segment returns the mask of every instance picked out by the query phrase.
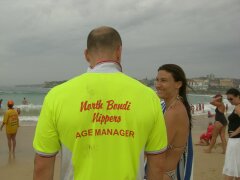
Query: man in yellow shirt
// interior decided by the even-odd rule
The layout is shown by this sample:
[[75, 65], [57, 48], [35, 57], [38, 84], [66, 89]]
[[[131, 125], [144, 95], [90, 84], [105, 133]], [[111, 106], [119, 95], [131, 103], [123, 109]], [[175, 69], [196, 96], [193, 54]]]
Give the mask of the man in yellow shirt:
[[143, 179], [143, 163], [142, 165], [144, 150], [147, 155], [148, 161], [148, 180], [161, 180], [163, 175], [163, 168], [167, 143], [166, 129], [159, 99], [153, 90], [145, 86], [136, 80], [122, 73], [121, 61], [122, 43], [119, 33], [114, 29], [110, 27], [100, 27], [91, 31], [88, 37], [85, 53], [86, 59], [90, 65], [88, 72], [72, 79], [52, 89], [45, 98], [36, 129], [33, 145], [36, 151], [34, 173], [34, 180], [40, 180], [53, 179], [55, 158], [58, 151], [62, 151], [62, 162], [61, 179], [90, 180], [130, 180]]
[[19, 123], [18, 112], [13, 108], [14, 104], [15, 103], [11, 100], [9, 100], [7, 104], [8, 106], [8, 110], [5, 112], [3, 122], [0, 129], [1, 129], [2, 132], [2, 128], [6, 125], [6, 133], [8, 141], [9, 155], [12, 153], [14, 156], [15, 154], [16, 140], [16, 136], [19, 125]]

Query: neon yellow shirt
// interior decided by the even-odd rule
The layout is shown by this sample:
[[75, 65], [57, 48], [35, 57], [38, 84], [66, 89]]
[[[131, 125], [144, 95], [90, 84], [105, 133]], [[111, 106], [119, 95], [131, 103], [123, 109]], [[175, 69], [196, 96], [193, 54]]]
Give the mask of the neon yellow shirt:
[[19, 126], [19, 120], [17, 111], [14, 109], [9, 109], [5, 112], [3, 122], [6, 126], [6, 133], [9, 134], [14, 134], [16, 133]]
[[[45, 98], [44, 102], [37, 126], [33, 145], [38, 154], [49, 156], [54, 155], [62, 148], [63, 161], [69, 162], [62, 171], [62, 178], [66, 177], [69, 178], [73, 176], [75, 180], [81, 179], [88, 180], [120, 180], [127, 179], [131, 180], [136, 179], [139, 169], [141, 152], [144, 150], [149, 153], [160, 153], [166, 150], [167, 142], [167, 138], [165, 125], [159, 99], [154, 91], [135, 80], [119, 72], [115, 73], [86, 73], [52, 89]], [[69, 173], [69, 166], [73, 166], [73, 171]]]

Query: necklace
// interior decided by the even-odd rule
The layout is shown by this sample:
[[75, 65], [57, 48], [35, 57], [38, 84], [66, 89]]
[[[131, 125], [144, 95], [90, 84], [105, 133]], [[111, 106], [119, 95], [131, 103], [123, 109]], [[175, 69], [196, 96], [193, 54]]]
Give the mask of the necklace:
[[182, 98], [178, 95], [174, 101], [170, 103], [170, 104], [167, 108], [165, 112], [166, 112], [174, 105], [176, 105], [174, 104]]

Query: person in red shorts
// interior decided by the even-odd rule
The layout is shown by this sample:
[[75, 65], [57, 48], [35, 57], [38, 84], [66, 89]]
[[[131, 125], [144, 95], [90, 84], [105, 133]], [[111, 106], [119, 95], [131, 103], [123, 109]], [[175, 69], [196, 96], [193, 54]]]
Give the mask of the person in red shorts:
[[194, 145], [208, 146], [212, 137], [212, 133], [214, 128], [214, 124], [213, 126], [212, 122], [210, 122], [207, 129], [207, 132], [206, 132], [202, 134], [201, 134], [199, 143], [198, 143]]

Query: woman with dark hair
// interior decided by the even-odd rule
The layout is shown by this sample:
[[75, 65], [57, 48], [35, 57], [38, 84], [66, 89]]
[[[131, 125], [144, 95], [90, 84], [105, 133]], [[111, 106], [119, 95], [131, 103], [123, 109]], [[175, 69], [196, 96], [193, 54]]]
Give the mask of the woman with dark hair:
[[[187, 86], [187, 82], [184, 71], [178, 65], [172, 64], [166, 64], [159, 67], [158, 72], [155, 83], [156, 90], [159, 97], [165, 101], [166, 106], [166, 110], [164, 114], [167, 129], [168, 137], [168, 148], [166, 154], [166, 162], [165, 169], [164, 180], [168, 180], [183, 179], [180, 177], [181, 171], [180, 173], [176, 171], [179, 162], [184, 153], [190, 153], [191, 156], [188, 167], [192, 167], [192, 143], [190, 133], [191, 135], [191, 109], [187, 99], [186, 90]], [[183, 174], [186, 176], [190, 176], [185, 179], [190, 179], [191, 173], [191, 168], [183, 171], [189, 174]], [[186, 162], [183, 163], [186, 165]], [[190, 147], [190, 149], [187, 148]]]
[[218, 136], [219, 135], [221, 139], [222, 143], [223, 152], [222, 153], [224, 154], [226, 150], [226, 144], [227, 144], [225, 135], [227, 123], [227, 120], [225, 116], [225, 111], [226, 109], [224, 104], [223, 101], [222, 95], [219, 93], [213, 97], [213, 98], [210, 103], [211, 104], [216, 107], [215, 112], [215, 118], [214, 127], [213, 131], [212, 136], [209, 147], [203, 151], [207, 152], [205, 153], [211, 153], [212, 149], [214, 146], [216, 142], [216, 140]]
[[231, 88], [226, 92], [227, 98], [230, 103], [235, 106], [234, 110], [233, 111], [228, 117], [229, 122], [228, 127], [228, 131], [229, 137], [226, 150], [225, 161], [223, 170], [223, 174], [225, 174], [225, 179], [227, 180], [231, 180], [235, 179], [240, 180], [240, 94], [239, 90], [235, 89], [236, 88]]
[[9, 155], [13, 154], [13, 156], [15, 156], [16, 138], [17, 131], [19, 126], [19, 122], [18, 113], [13, 107], [14, 106], [14, 102], [11, 100], [9, 100], [7, 104], [8, 106], [8, 110], [5, 112], [3, 121], [0, 129], [2, 130], [3, 126], [6, 125], [6, 133], [8, 141]]

